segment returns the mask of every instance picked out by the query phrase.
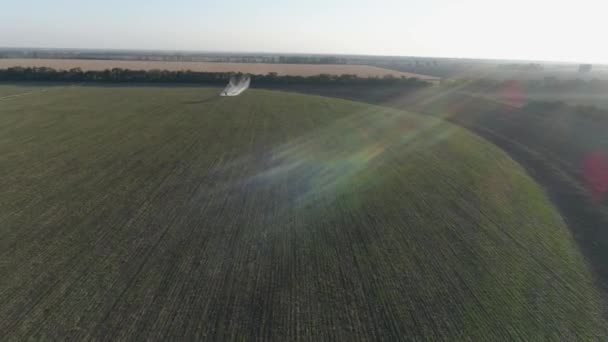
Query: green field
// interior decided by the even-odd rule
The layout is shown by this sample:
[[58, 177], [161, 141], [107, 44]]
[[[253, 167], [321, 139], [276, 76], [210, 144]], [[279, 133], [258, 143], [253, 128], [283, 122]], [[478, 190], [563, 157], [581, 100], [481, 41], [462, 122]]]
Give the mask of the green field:
[[[46, 339], [145, 339], [268, 340], [449, 339], [483, 341], [506, 340], [603, 340], [604, 332], [600, 300], [589, 269], [562, 218], [535, 182], [501, 150], [466, 131], [441, 121], [404, 112], [342, 100], [253, 89], [236, 98], [219, 98], [218, 89], [185, 87], [86, 87], [56, 87], [0, 101], [0, 330], [5, 340]], [[29, 87], [0, 85], [0, 96], [31, 92]]]

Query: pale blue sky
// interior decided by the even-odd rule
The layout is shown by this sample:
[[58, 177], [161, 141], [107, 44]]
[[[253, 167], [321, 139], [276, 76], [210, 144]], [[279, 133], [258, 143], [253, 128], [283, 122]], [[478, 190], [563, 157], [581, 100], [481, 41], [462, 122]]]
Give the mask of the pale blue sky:
[[517, 0], [504, 1], [478, 0], [317, 0], [295, 1], [261, 0], [208, 1], [112, 0], [100, 1], [70, 0], [3, 0], [0, 4], [0, 47], [104, 48], [221, 51], [333, 53], [453, 57], [465, 57], [608, 62], [608, 49], [605, 17], [608, 9], [603, 1]]

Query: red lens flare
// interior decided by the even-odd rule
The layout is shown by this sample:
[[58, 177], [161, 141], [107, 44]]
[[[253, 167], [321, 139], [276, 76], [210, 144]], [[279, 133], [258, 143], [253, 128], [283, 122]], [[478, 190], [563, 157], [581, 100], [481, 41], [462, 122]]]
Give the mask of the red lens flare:
[[520, 108], [525, 104], [525, 93], [523, 85], [518, 81], [506, 81], [499, 91], [499, 97], [501, 101], [515, 107]]
[[608, 156], [604, 153], [600, 151], [596, 151], [586, 155], [583, 164], [583, 171], [587, 185], [593, 196], [594, 200], [598, 201], [602, 201], [608, 191]]

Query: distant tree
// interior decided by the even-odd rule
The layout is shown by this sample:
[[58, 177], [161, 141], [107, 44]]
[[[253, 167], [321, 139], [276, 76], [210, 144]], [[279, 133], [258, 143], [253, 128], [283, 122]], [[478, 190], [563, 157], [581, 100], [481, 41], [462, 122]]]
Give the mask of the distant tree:
[[[125, 82], [176, 83], [193, 83], [223, 85], [230, 79], [231, 73], [197, 72], [188, 70], [184, 71], [152, 70], [131, 70], [118, 68], [100, 71], [84, 71], [79, 68], [73, 68], [69, 70], [56, 70], [44, 67], [24, 68], [20, 66], [6, 69], [0, 69], [0, 81], [54, 81], [77, 82], [112, 82], [116, 83]], [[322, 74], [308, 77], [287, 75], [278, 75], [275, 71], [264, 75], [256, 75], [252, 77], [254, 85], [277, 85], [298, 84], [305, 85], [397, 85], [411, 87], [426, 86], [430, 83], [414, 78], [397, 78], [391, 75], [380, 78], [361, 78], [354, 75], [339, 75]]]

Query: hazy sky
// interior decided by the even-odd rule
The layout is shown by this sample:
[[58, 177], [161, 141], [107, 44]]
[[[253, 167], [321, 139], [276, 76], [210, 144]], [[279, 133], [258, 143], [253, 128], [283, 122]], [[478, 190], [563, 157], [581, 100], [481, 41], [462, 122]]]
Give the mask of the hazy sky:
[[74, 0], [3, 0], [0, 4], [0, 47], [19, 47], [102, 48], [225, 51], [333, 53], [455, 57], [475, 57], [598, 62], [608, 62], [608, 26], [605, 21], [608, 6], [599, 0], [562, 1], [558, 0], [516, 0], [502, 1], [480, 0], [312, 0], [301, 1], [257, 0], [208, 1], [182, 0], [114, 0], [96, 1]]

